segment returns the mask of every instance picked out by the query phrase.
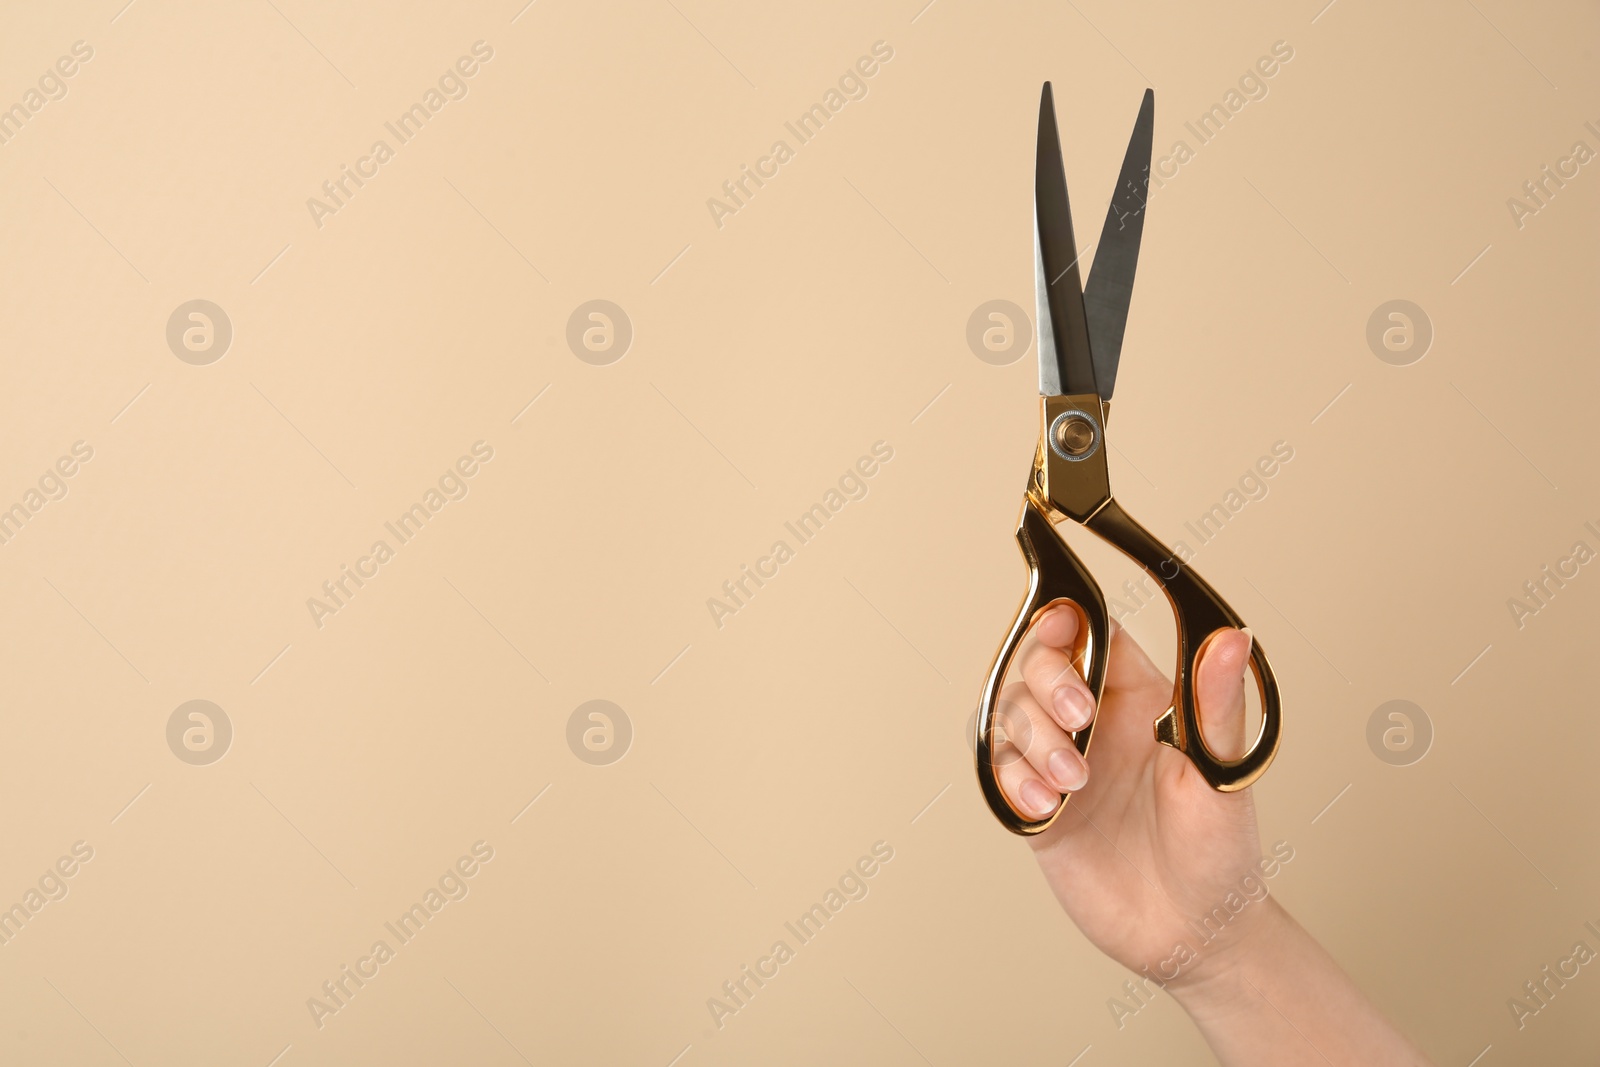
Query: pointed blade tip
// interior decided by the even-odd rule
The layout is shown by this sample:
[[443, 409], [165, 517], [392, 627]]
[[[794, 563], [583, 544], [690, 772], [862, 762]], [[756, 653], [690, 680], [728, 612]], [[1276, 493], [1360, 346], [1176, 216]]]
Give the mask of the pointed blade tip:
[[1124, 161], [1085, 287], [1085, 302], [1097, 379], [1107, 400], [1114, 390], [1142, 236], [1146, 195], [1138, 191], [1148, 187], [1153, 130], [1153, 89], [1146, 88]]

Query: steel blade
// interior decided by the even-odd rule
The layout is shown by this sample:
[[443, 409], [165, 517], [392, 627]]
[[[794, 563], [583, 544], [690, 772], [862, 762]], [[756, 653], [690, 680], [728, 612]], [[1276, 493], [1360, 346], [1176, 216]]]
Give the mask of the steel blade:
[[1146, 89], [1099, 241], [1083, 296], [1096, 378], [1103, 399], [1111, 399], [1117, 375], [1145, 219], [1153, 134], [1153, 90]]
[[1036, 310], [1039, 338], [1039, 376], [1041, 396], [1097, 392], [1073, 228], [1050, 83], [1046, 82], [1042, 90], [1038, 129], [1035, 186], [1035, 258]]

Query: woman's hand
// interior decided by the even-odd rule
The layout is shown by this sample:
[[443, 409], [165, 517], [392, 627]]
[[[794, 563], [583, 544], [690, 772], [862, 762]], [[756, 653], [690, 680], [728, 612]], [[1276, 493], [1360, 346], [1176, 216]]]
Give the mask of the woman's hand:
[[[1181, 752], [1154, 742], [1152, 723], [1172, 703], [1173, 685], [1125, 631], [1114, 625], [1101, 708], [1069, 658], [1080, 626], [1076, 610], [1056, 607], [1034, 625], [1035, 644], [1023, 655], [1023, 679], [1003, 692], [1002, 723], [1025, 750], [999, 769], [1001, 787], [1013, 803], [1036, 819], [1054, 810], [1063, 791], [1073, 793], [1067, 809], [1050, 830], [1029, 839], [1049, 884], [1071, 918], [1097, 947], [1136, 973], [1146, 968], [1164, 984], [1191, 983], [1215, 968], [1210, 958], [1245, 940], [1269, 909], [1264, 901], [1250, 903], [1228, 922], [1227, 935], [1208, 947], [1204, 958], [1188, 959], [1178, 946], [1196, 947], [1195, 923], [1230, 897], [1249, 899], [1240, 881], [1259, 874], [1260, 846], [1251, 791], [1215, 792]], [[1219, 758], [1235, 758], [1245, 751], [1245, 678], [1252, 639], [1247, 631], [1221, 630], [1206, 642], [1197, 668], [1196, 690], [1205, 741]], [[1086, 765], [1067, 734], [1095, 721], [1091, 757]]]
[[[1427, 1065], [1427, 1058], [1378, 1012], [1326, 951], [1263, 888], [1259, 838], [1251, 789], [1226, 794], [1212, 789], [1183, 753], [1154, 741], [1152, 722], [1170, 705], [1174, 687], [1125, 631], [1113, 625], [1102, 705], [1099, 709], [1070, 659], [1079, 624], [1076, 610], [1057, 607], [1035, 623], [1036, 644], [1023, 655], [1023, 682], [1005, 689], [1000, 714], [1009, 742], [997, 751], [1001, 788], [1018, 808], [1038, 819], [1055, 810], [1061, 791], [1073, 794], [1067, 809], [1050, 829], [1029, 839], [1045, 876], [1069, 916], [1098, 948], [1151, 981], [1141, 982], [1147, 995], [1165, 987], [1191, 1016], [1222, 1063], [1239, 1067], [1284, 1067], [1291, 1064]], [[1245, 751], [1244, 672], [1248, 669], [1251, 635], [1226, 628], [1208, 638], [1196, 667], [1196, 694], [1204, 740], [1216, 756], [1235, 759]], [[1080, 758], [1067, 733], [1095, 722], [1090, 760]]]

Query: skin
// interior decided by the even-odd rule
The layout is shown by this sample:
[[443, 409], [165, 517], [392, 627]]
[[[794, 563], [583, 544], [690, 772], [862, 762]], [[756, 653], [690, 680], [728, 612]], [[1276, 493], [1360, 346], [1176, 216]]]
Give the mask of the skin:
[[[1056, 809], [1061, 793], [1072, 793], [1069, 807], [1049, 830], [1028, 839], [1043, 873], [1063, 908], [1094, 945], [1137, 974], [1171, 975], [1164, 987], [1190, 1015], [1222, 1064], [1232, 1067], [1309, 1064], [1428, 1065], [1430, 1061], [1376, 1010], [1327, 952], [1270, 895], [1244, 905], [1215, 940], [1205, 944], [1190, 924], [1219, 906], [1251, 874], [1261, 885], [1261, 848], [1252, 791], [1215, 792], [1181, 752], [1155, 742], [1151, 723], [1172, 701], [1173, 685], [1126, 632], [1114, 624], [1102, 704], [1098, 709], [1070, 657], [1080, 629], [1077, 611], [1059, 606], [1038, 619], [1022, 663], [1023, 680], [1005, 689], [1002, 723], [1026, 752], [1001, 747], [1000, 785], [1014, 806], [1037, 819]], [[1244, 679], [1252, 640], [1248, 631], [1225, 629], [1207, 638], [1196, 671], [1196, 693], [1205, 741], [1219, 758], [1236, 758], [1246, 750]], [[1095, 722], [1091, 758], [1083, 760], [1067, 734]], [[1180, 943], [1194, 950], [1193, 958], [1173, 958]]]

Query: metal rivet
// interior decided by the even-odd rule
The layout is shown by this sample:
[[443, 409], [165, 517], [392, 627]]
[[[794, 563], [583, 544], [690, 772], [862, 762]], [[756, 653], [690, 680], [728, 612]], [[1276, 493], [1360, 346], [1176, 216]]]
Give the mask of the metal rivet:
[[1094, 445], [1096, 438], [1094, 425], [1088, 418], [1080, 413], [1072, 413], [1058, 420], [1055, 427], [1055, 440], [1060, 450], [1071, 456], [1077, 457], [1085, 455]]

